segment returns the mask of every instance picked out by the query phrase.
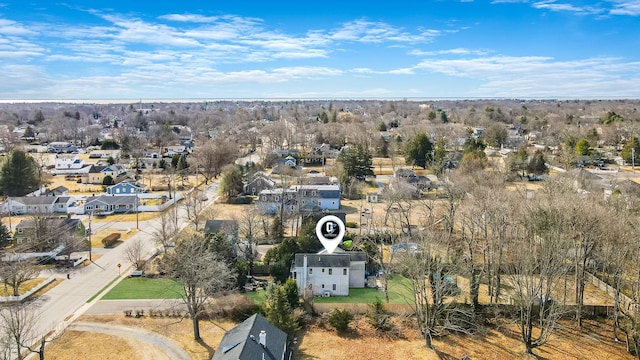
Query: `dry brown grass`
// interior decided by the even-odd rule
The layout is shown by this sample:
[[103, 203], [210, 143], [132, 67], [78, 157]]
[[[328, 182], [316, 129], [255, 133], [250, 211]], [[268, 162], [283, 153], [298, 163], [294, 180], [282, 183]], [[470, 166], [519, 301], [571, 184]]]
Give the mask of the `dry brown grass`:
[[[34, 279], [28, 280], [24, 282], [19, 286], [18, 290], [20, 295], [25, 293], [35, 287], [47, 279], [45, 278], [36, 278]], [[13, 289], [5, 284], [6, 285], [0, 286], [0, 296], [4, 297], [5, 296], [13, 296]]]
[[[536, 358], [525, 354], [524, 347], [518, 339], [518, 328], [513, 324], [507, 324], [500, 327], [494, 327], [472, 336], [450, 335], [444, 337], [434, 338], [434, 350], [427, 350], [419, 333], [414, 329], [404, 331], [404, 338], [399, 340], [391, 340], [378, 336], [364, 320], [355, 321], [354, 332], [346, 336], [338, 336], [334, 330], [324, 326], [315, 326], [308, 330], [301, 339], [297, 359], [369, 359], [373, 360], [404, 359], [439, 359], [456, 360], [467, 354], [472, 359], [532, 359]], [[627, 353], [623, 344], [611, 341], [610, 325], [588, 320], [582, 330], [575, 330], [571, 327], [563, 328], [555, 333], [547, 344], [533, 351], [544, 359], [634, 359]]]
[[[235, 323], [224, 321], [201, 321], [200, 326], [202, 341], [198, 342], [193, 339], [192, 325], [189, 319], [182, 320], [173, 318], [153, 318], [145, 317], [137, 319], [131, 317], [107, 315], [95, 315], [93, 316], [81, 316], [77, 321], [94, 322], [127, 326], [135, 328], [141, 328], [169, 338], [182, 348], [195, 360], [209, 360], [225, 332], [235, 326]], [[142, 342], [129, 340], [124, 338], [73, 331], [67, 331], [63, 336], [52, 343], [51, 348], [47, 348], [47, 357], [54, 359], [82, 359], [86, 358], [122, 360], [129, 359], [156, 359], [159, 357], [144, 357], [146, 352], [155, 351], [155, 355], [159, 354], [159, 349]]]
[[[104, 359], [115, 360], [142, 359], [168, 359], [165, 355], [154, 348], [141, 341], [104, 334], [95, 334], [70, 330], [65, 332], [62, 337], [58, 339], [48, 346], [46, 350], [46, 354], [47, 358], [63, 360], [90, 359]], [[155, 356], [149, 358], [147, 355]]]
[[[352, 324], [353, 331], [341, 337], [323, 320], [316, 321], [300, 336], [296, 358], [305, 360], [316, 359], [369, 359], [373, 360], [404, 359], [440, 359], [455, 360], [467, 355], [474, 359], [532, 359], [536, 358], [525, 354], [524, 347], [519, 339], [518, 327], [514, 323], [505, 321], [492, 325], [473, 335], [450, 335], [434, 338], [435, 351], [426, 349], [423, 339], [410, 318], [395, 318], [394, 323], [402, 329], [400, 339], [391, 339], [377, 334], [364, 317], [359, 317]], [[626, 350], [624, 344], [612, 342], [611, 323], [607, 321], [585, 320], [583, 329], [576, 329], [573, 322], [563, 321], [548, 343], [534, 351], [540, 359], [634, 359]], [[173, 318], [154, 318], [144, 317], [139, 319], [117, 315], [81, 316], [79, 321], [94, 322], [141, 328], [169, 338], [185, 350], [194, 359], [210, 359], [225, 332], [234, 327], [235, 323], [228, 321], [201, 321], [202, 342], [193, 341], [191, 322], [187, 319], [181, 321]], [[56, 359], [68, 359], [87, 358], [90, 352], [91, 358], [108, 359], [165, 359], [158, 349], [148, 344], [117, 337], [73, 331], [68, 331], [47, 349], [47, 356]]]

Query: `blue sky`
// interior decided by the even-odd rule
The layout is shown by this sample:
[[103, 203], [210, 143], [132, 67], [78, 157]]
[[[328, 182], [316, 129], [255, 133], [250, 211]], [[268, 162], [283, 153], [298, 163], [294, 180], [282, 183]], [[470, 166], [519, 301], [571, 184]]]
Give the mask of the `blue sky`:
[[0, 100], [50, 99], [105, 99], [352, 98], [640, 98], [640, 0], [603, 0], [598, 3], [574, 0], [426, 1], [422, 0], [368, 1], [166, 1], [0, 1]]

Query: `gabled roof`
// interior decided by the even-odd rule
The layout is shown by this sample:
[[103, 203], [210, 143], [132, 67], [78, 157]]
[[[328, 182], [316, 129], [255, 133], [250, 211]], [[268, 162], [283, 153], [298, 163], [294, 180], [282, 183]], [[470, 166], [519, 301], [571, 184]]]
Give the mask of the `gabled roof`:
[[[72, 231], [76, 229], [81, 221], [80, 219], [58, 218], [46, 218], [44, 220], [47, 226], [53, 228], [58, 229], [67, 229], [68, 231]], [[35, 220], [31, 219], [22, 219], [16, 228], [31, 229], [35, 228]]]
[[101, 202], [109, 205], [136, 204], [138, 200], [137, 196], [126, 195], [122, 196], [101, 195], [99, 196], [94, 196], [87, 199], [85, 206], [90, 204], [94, 202]]
[[304, 261], [305, 255], [307, 258], [307, 267], [324, 267], [328, 268], [333, 267], [339, 267], [346, 268], [350, 267], [351, 263], [351, 256], [347, 253], [322, 254], [304, 253], [299, 254], [295, 254], [295, 267], [304, 267]]
[[233, 233], [237, 232], [238, 228], [238, 224], [236, 220], [207, 220], [205, 224], [204, 233], [207, 234], [214, 234], [219, 231], [226, 233]]
[[93, 174], [97, 173], [101, 173], [107, 166], [92, 165], [90, 168], [88, 173]]
[[25, 205], [50, 205], [55, 202], [57, 198], [53, 196], [27, 196], [23, 197], [11, 197], [10, 200], [12, 201], [21, 203]]
[[[284, 358], [287, 351], [287, 337], [286, 333], [272, 325], [268, 320], [257, 314], [255, 314], [243, 322], [227, 332], [226, 332], [214, 354], [211, 360], [279, 360]], [[264, 348], [259, 342], [260, 331], [265, 331], [266, 335], [266, 345]]]

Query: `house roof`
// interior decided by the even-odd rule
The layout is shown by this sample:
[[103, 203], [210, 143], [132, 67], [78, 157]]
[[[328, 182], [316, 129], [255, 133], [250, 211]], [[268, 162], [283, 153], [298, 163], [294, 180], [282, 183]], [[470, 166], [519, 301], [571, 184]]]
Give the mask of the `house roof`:
[[23, 197], [13, 197], [9, 199], [12, 201], [18, 202], [26, 205], [50, 205], [55, 202], [57, 198], [52, 196], [27, 196]]
[[107, 166], [92, 165], [89, 170], [89, 172], [90, 174], [101, 173]]
[[346, 268], [350, 267], [351, 263], [351, 256], [347, 253], [322, 254], [304, 253], [299, 254], [295, 254], [295, 259], [294, 261], [295, 267], [304, 267], [304, 261], [305, 255], [307, 258], [307, 267], [339, 267]]
[[[44, 220], [47, 226], [52, 228], [59, 229], [67, 229], [69, 232], [75, 229], [81, 221], [80, 219], [58, 218], [46, 218]], [[35, 228], [35, 219], [22, 219], [18, 225], [16, 225], [16, 229], [20, 228], [25, 229], [30, 229]]]
[[108, 195], [101, 195], [99, 196], [94, 196], [87, 199], [85, 206], [92, 204], [94, 202], [101, 202], [109, 205], [136, 204], [138, 200], [137, 196], [127, 195], [116, 196]]
[[205, 224], [204, 233], [207, 234], [214, 234], [219, 231], [226, 232], [224, 233], [236, 232], [238, 229], [238, 224], [236, 220], [207, 220]]
[[69, 196], [60, 196], [56, 199], [55, 203], [66, 203], [72, 198]]
[[[257, 314], [255, 314], [237, 326], [226, 332], [214, 354], [211, 360], [258, 360], [263, 359], [267, 360], [284, 359], [287, 351], [287, 337], [286, 333], [272, 325], [268, 320]], [[258, 343], [261, 330], [266, 332], [266, 346], [264, 347]]]

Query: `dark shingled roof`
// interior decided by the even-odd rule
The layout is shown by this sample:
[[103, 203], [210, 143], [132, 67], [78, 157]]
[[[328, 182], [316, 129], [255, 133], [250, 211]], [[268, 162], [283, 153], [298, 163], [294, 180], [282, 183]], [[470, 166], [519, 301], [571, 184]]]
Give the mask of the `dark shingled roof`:
[[[211, 360], [259, 360], [263, 359], [268, 360], [279, 360], [285, 358], [287, 350], [285, 346], [287, 342], [287, 335], [282, 331], [271, 324], [262, 316], [255, 314], [243, 322], [227, 332], [226, 332], [214, 354]], [[266, 333], [266, 347], [259, 345], [259, 333], [264, 330]]]
[[350, 267], [351, 259], [350, 255], [347, 253], [321, 254], [316, 254], [311, 253], [307, 254], [295, 254], [295, 267], [303, 267], [304, 257], [307, 256], [307, 267], [341, 267], [346, 268]]
[[204, 233], [207, 234], [214, 234], [219, 231], [226, 233], [235, 233], [238, 229], [238, 224], [236, 220], [207, 220], [205, 224]]

